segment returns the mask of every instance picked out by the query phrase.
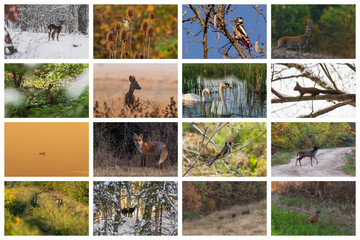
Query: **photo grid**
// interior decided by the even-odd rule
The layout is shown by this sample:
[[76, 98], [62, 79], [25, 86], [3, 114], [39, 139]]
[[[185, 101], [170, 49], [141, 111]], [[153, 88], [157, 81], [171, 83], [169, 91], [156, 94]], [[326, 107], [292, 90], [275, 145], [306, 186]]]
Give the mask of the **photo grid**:
[[359, 53], [356, 43], [357, 10], [355, 1], [313, 3], [309, 1], [262, 1], [258, 3], [247, 1], [132, 1], [58, 1], [52, 2], [28, 0], [20, 1], [5, 0], [0, 4], [4, 11], [4, 48], [1, 72], [3, 79], [0, 102], [2, 175], [0, 191], [1, 239], [43, 237], [95, 239], [109, 236], [143, 238], [154, 236], [163, 238], [210, 238], [274, 239], [281, 235], [288, 240], [300, 235], [309, 239], [346, 236], [351, 239], [356, 239], [356, 207], [357, 203], [356, 144], [356, 71]]

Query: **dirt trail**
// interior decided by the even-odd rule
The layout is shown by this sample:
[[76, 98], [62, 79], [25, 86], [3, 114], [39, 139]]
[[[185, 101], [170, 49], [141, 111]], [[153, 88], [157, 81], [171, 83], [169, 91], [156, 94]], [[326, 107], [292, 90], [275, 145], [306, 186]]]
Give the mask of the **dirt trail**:
[[318, 164], [316, 164], [316, 160], [313, 158], [313, 165], [311, 167], [310, 158], [303, 158], [301, 161], [302, 166], [299, 165], [295, 166], [296, 157], [293, 158], [286, 164], [276, 166], [272, 166], [272, 176], [281, 177], [289, 177], [287, 176], [296, 177], [327, 177], [331, 176], [342, 177], [340, 176], [346, 177], [350, 176], [340, 168], [345, 165], [345, 156], [350, 153], [352, 149], [356, 149], [353, 147], [347, 147], [345, 148], [329, 149], [319, 150], [316, 156], [318, 160]]

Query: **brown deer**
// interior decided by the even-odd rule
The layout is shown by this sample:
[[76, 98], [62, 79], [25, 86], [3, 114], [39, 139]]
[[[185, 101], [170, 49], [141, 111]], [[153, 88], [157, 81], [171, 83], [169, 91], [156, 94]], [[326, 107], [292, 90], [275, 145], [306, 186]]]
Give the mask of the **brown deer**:
[[60, 20], [59, 22], [59, 26], [54, 25], [56, 24], [50, 24], [48, 27], [49, 40], [50, 42], [50, 37], [51, 35], [53, 42], [56, 34], [57, 41], [59, 41], [59, 35], [61, 31], [65, 21]]
[[53, 86], [53, 84], [49, 84], [48, 87], [48, 89], [45, 89], [46, 100], [48, 104], [50, 104], [57, 105], [59, 102], [55, 96], [55, 95], [50, 92], [50, 91]]
[[125, 104], [129, 106], [134, 104], [135, 102], [135, 97], [133, 93], [135, 89], [140, 90], [142, 89], [136, 80], [136, 79], [134, 75], [130, 75], [129, 77], [130, 85], [129, 91], [126, 93], [125, 98]]
[[306, 23], [305, 22], [306, 28], [304, 35], [296, 36], [288, 36], [282, 37], [279, 39], [278, 40], [278, 46], [274, 47], [274, 49], [278, 49], [292, 47], [299, 47], [299, 54], [302, 54], [302, 51], [304, 47], [308, 44], [308, 40], [310, 36], [311, 30], [314, 24]]
[[299, 161], [300, 166], [302, 166], [301, 163], [302, 158], [307, 157], [309, 157], [311, 161], [311, 166], [313, 166], [312, 163], [312, 158], [315, 158], [316, 162], [317, 165], [318, 163], [318, 161], [315, 156], [316, 156], [316, 155], [318, 151], [319, 147], [315, 145], [313, 150], [311, 151], [302, 151], [298, 152], [297, 156], [299, 157], [296, 160], [296, 164], [295, 164], [297, 167], [297, 161]]

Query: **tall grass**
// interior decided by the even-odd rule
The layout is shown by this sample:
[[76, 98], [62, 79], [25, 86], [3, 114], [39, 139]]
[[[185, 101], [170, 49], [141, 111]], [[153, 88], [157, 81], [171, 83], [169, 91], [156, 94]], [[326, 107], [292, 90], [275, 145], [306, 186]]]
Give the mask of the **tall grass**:
[[[88, 205], [77, 202], [57, 192], [44, 192], [35, 187], [29, 187], [25, 188], [17, 188], [13, 189], [5, 188], [5, 234], [8, 235], [88, 235], [88, 222], [89, 218], [88, 214]], [[63, 198], [63, 204], [59, 205], [54, 199], [57, 197]]]
[[183, 93], [193, 92], [194, 89], [203, 89], [205, 86], [199, 86], [196, 80], [198, 76], [208, 78], [222, 78], [233, 75], [239, 79], [243, 79], [247, 81], [248, 86], [253, 87], [254, 90], [258, 90], [262, 94], [266, 94], [266, 64], [183, 64], [183, 78], [182, 82], [183, 86]]

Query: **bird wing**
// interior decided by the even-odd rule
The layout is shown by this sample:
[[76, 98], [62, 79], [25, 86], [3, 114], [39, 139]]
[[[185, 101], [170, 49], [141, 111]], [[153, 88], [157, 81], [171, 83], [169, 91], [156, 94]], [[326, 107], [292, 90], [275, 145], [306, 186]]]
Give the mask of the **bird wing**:
[[248, 36], [244, 27], [242, 24], [238, 24], [236, 27], [236, 28], [244, 38], [248, 38]]

